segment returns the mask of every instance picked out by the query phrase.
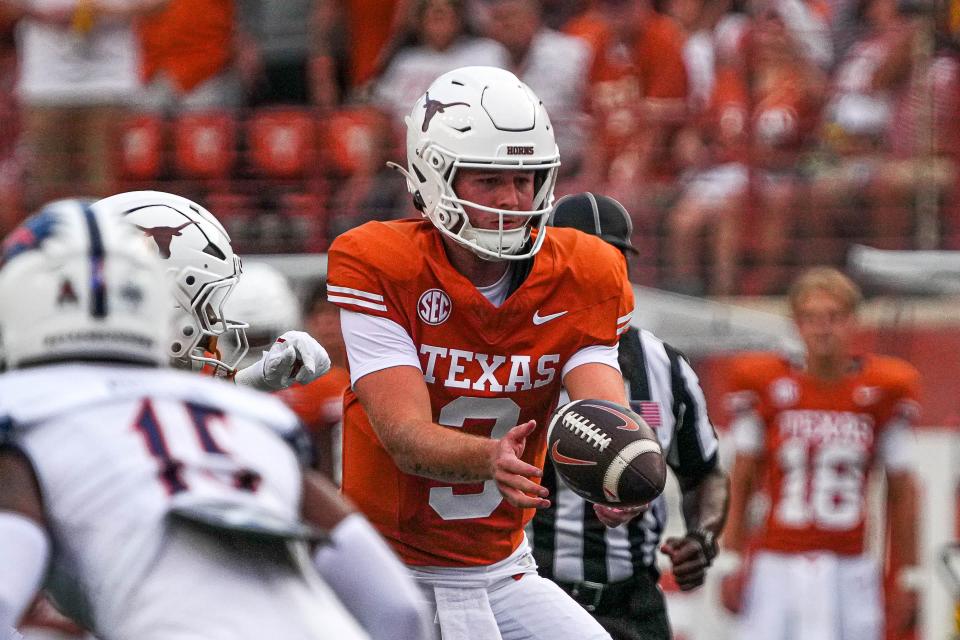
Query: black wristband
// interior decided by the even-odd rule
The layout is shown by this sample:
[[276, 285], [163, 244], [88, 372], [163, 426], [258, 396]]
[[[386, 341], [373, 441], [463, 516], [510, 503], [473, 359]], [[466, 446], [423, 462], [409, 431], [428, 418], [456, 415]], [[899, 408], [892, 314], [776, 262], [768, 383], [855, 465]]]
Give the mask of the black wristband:
[[713, 559], [718, 555], [718, 546], [715, 534], [711, 530], [703, 528], [699, 528], [686, 533], [686, 537], [694, 540], [700, 545], [708, 566], [712, 564]]

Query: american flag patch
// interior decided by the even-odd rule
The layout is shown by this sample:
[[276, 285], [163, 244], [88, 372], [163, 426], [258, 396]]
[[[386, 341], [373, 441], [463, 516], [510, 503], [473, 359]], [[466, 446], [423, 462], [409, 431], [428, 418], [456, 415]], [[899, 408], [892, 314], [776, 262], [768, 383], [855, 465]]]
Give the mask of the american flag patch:
[[631, 409], [632, 409], [641, 416], [644, 420], [651, 428], [656, 429], [662, 425], [659, 402], [653, 401], [630, 401]]

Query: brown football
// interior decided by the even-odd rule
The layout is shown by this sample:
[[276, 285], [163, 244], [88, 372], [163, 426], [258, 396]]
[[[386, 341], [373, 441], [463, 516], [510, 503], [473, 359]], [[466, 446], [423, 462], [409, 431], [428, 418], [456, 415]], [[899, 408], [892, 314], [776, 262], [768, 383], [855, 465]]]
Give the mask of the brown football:
[[588, 501], [613, 507], [631, 507], [646, 504], [661, 494], [666, 483], [666, 464], [656, 433], [641, 416], [628, 408], [609, 401], [586, 399], [572, 402], [558, 408], [551, 419], [548, 429], [549, 454], [560, 477], [573, 491]]

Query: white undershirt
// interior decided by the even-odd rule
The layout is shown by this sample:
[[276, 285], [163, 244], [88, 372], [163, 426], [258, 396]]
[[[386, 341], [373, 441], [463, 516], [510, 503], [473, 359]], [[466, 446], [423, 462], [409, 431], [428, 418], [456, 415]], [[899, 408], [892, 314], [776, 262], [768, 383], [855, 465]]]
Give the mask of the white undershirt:
[[508, 267], [501, 278], [493, 284], [484, 286], [478, 286], [477, 289], [493, 306], [498, 308], [502, 306], [509, 294], [510, 277], [514, 269], [512, 265], [508, 265]]
[[[422, 371], [417, 349], [407, 331], [399, 324], [386, 318], [340, 309], [341, 327], [349, 361], [352, 384], [365, 375], [381, 370], [397, 366], [412, 366]], [[561, 380], [572, 369], [587, 363], [601, 363], [612, 367], [619, 371], [618, 346], [594, 345], [579, 349], [564, 365], [561, 372]], [[498, 282], [491, 287], [498, 287]]]

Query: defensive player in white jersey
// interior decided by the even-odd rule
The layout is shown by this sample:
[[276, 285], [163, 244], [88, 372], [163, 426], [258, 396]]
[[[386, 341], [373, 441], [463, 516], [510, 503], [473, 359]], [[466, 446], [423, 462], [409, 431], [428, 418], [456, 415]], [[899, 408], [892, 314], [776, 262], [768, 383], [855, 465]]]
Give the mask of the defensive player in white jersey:
[[[43, 581], [59, 606], [103, 639], [172, 640], [201, 639], [420, 639], [425, 627], [416, 587], [368, 523], [321, 478], [303, 471], [284, 436], [299, 432], [297, 420], [279, 401], [215, 380], [165, 369], [170, 294], [159, 263], [133, 227], [111, 212], [76, 200], [51, 204], [12, 233], [0, 248], [0, 328], [3, 360], [10, 371], [0, 376], [0, 619], [0, 634], [15, 626]], [[329, 540], [312, 547], [324, 530]]]
[[[208, 374], [235, 379], [238, 384], [265, 391], [276, 391], [296, 383], [306, 384], [325, 373], [331, 365], [327, 353], [315, 339], [303, 331], [286, 331], [254, 362], [247, 364], [246, 322], [226, 319], [223, 306], [243, 272], [240, 257], [234, 254], [228, 233], [211, 212], [193, 201], [174, 194], [155, 191], [134, 191], [114, 195], [99, 201], [97, 205], [120, 214], [142, 231], [163, 262], [173, 287], [176, 304], [174, 327], [167, 351], [175, 367], [198, 369]], [[241, 347], [230, 349], [229, 357], [224, 357], [217, 342], [225, 336], [230, 344]], [[247, 366], [239, 368], [242, 360]]]

